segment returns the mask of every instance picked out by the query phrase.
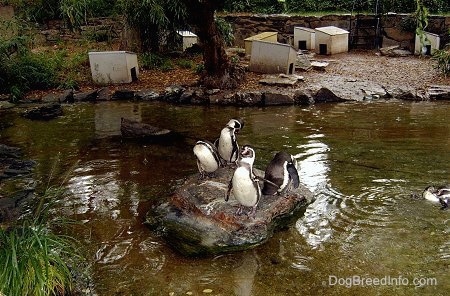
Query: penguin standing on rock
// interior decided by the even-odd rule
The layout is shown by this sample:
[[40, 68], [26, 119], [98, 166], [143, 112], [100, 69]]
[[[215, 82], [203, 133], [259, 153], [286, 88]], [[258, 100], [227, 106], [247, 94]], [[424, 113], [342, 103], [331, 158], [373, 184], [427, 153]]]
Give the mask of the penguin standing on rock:
[[198, 169], [200, 173], [200, 178], [203, 179], [208, 175], [212, 175], [219, 167], [223, 166], [218, 152], [216, 148], [213, 144], [208, 141], [204, 140], [205, 141], [197, 141], [195, 147], [194, 145], [193, 151], [197, 159], [197, 163]]
[[239, 152], [239, 147], [237, 141], [236, 134], [243, 128], [244, 124], [243, 119], [231, 119], [227, 124], [221, 131], [220, 137], [216, 140], [215, 144], [218, 150], [219, 154], [226, 163], [227, 164], [235, 163], [237, 161]]
[[299, 184], [299, 177], [298, 172], [296, 166], [296, 161], [294, 157], [290, 154], [286, 152], [282, 151], [277, 153], [267, 167], [265, 171], [264, 182], [265, 180], [262, 192], [265, 195], [269, 195], [280, 194], [285, 191], [288, 187], [292, 180], [293, 188], [298, 188]]
[[227, 193], [224, 201], [228, 201], [231, 190], [233, 190], [233, 194], [236, 199], [241, 205], [236, 214], [239, 215], [242, 213], [242, 207], [251, 207], [252, 209], [250, 213], [253, 217], [255, 215], [257, 206], [261, 196], [261, 189], [257, 178], [253, 172], [253, 165], [255, 158], [255, 151], [250, 146], [246, 145], [242, 147], [242, 149], [238, 163], [238, 166], [234, 172], [232, 179], [230, 181]]

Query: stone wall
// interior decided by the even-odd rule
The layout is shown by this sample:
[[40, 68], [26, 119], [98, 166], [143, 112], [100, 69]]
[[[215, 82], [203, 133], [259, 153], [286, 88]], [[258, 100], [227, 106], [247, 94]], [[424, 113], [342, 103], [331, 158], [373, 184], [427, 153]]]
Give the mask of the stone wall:
[[[235, 46], [244, 47], [244, 39], [264, 31], [278, 31], [279, 42], [286, 43], [292, 43], [294, 27], [299, 26], [314, 28], [332, 25], [350, 31], [350, 40], [358, 23], [375, 19], [374, 15], [342, 15], [310, 16], [270, 15], [231, 14], [222, 16], [233, 25], [235, 40]], [[38, 28], [37, 38], [41, 44], [53, 44], [57, 42], [70, 40], [74, 41], [86, 38], [99, 41], [109, 41], [120, 44], [120, 49], [127, 50], [137, 50], [138, 42], [136, 33], [127, 27], [123, 17], [97, 18], [89, 19], [87, 24], [81, 27], [79, 31], [72, 31], [64, 21], [58, 20], [50, 21]], [[390, 14], [383, 16], [379, 19], [380, 39], [381, 46], [399, 45], [413, 50], [414, 44], [414, 20], [407, 14]], [[428, 27], [426, 31], [440, 35], [441, 41], [441, 47], [450, 42], [449, 32], [450, 24], [450, 16], [430, 16]], [[0, 7], [0, 17], [1, 14], [10, 15], [12, 9]], [[370, 38], [373, 33], [369, 30], [360, 30], [358, 33]]]
[[109, 17], [103, 17], [101, 18], [90, 18], [85, 25], [81, 26], [80, 29], [73, 30], [68, 27], [67, 23], [61, 20], [52, 20], [43, 25], [38, 28], [40, 33], [44, 38], [46, 43], [53, 43], [63, 41], [74, 41], [84, 39], [84, 38], [101, 41], [105, 41], [109, 40], [114, 41], [120, 40], [122, 32], [124, 29], [124, 22], [122, 17], [111, 18]]
[[[312, 16], [269, 15], [225, 15], [224, 18], [233, 25], [236, 46], [244, 47], [244, 39], [264, 31], [277, 31], [279, 34], [279, 42], [286, 43], [290, 43], [293, 38], [294, 27], [299, 26], [313, 28], [328, 26], [335, 26], [349, 31], [351, 36], [355, 31], [358, 22], [377, 19], [372, 15], [349, 15], [330, 15], [318, 17]], [[408, 14], [392, 14], [383, 16], [379, 20], [379, 25], [381, 32], [381, 46], [399, 45], [408, 48], [412, 51], [414, 44], [414, 22]], [[429, 24], [426, 31], [441, 35], [441, 46], [450, 42], [449, 34], [450, 22], [450, 16], [429, 16]], [[371, 35], [370, 30], [360, 30], [360, 34]]]

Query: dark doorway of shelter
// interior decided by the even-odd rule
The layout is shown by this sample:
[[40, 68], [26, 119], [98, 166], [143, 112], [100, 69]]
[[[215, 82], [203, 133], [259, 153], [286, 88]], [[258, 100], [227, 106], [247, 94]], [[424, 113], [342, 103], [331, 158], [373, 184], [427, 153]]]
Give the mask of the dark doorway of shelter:
[[298, 42], [298, 48], [301, 50], [307, 50], [307, 47], [306, 40], [301, 40], [299, 41]]
[[133, 82], [138, 80], [136, 68], [134, 67], [130, 69], [131, 73], [131, 77]]

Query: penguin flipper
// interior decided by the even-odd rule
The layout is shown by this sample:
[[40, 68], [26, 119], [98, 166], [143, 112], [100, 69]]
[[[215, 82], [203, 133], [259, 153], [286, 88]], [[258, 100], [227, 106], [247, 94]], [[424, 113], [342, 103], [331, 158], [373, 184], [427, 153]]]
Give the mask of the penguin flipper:
[[299, 184], [299, 177], [298, 172], [294, 164], [293, 163], [289, 163], [287, 166], [287, 168], [290, 178], [292, 179], [294, 188], [298, 188]]
[[226, 203], [229, 199], [229, 196], [231, 192], [232, 188], [232, 184], [233, 178], [231, 178], [230, 183], [229, 181], [227, 192], [225, 198]]

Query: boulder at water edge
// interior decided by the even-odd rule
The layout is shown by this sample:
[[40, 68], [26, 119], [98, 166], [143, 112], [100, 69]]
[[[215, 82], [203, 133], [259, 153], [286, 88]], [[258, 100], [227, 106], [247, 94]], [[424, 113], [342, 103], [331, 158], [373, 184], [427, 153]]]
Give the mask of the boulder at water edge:
[[[148, 212], [146, 223], [162, 235], [169, 244], [184, 255], [191, 256], [209, 255], [248, 249], [263, 244], [278, 230], [284, 227], [290, 222], [304, 212], [305, 207], [312, 201], [312, 193], [302, 185], [298, 188], [280, 196], [262, 196], [257, 209], [255, 217], [250, 217], [245, 214], [239, 216], [235, 214], [239, 205], [232, 193], [228, 202], [224, 200], [230, 180], [234, 170], [229, 168], [220, 168], [216, 173], [216, 177], [203, 180], [198, 180], [198, 174], [192, 175], [181, 185], [175, 191], [168, 199]], [[263, 176], [263, 171], [255, 170], [257, 176]]]

